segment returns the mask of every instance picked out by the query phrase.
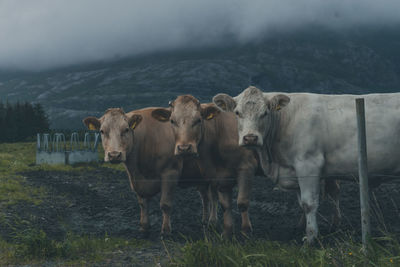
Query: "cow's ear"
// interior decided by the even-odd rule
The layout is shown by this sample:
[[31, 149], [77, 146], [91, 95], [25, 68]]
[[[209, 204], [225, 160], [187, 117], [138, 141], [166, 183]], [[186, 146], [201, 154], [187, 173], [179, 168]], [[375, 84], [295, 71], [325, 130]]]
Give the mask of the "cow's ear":
[[284, 107], [288, 105], [290, 101], [290, 98], [288, 96], [281, 94], [274, 96], [271, 100], [271, 108], [275, 110], [279, 110]]
[[139, 124], [142, 120], [143, 117], [141, 115], [137, 114], [135, 114], [131, 115], [128, 119], [128, 123], [130, 128], [135, 129]]
[[226, 94], [221, 93], [214, 96], [212, 100], [214, 103], [216, 105], [223, 110], [232, 112], [236, 106], [236, 103], [234, 99], [230, 96]]
[[221, 112], [216, 106], [212, 105], [204, 108], [201, 108], [201, 112], [202, 118], [206, 120], [210, 120], [212, 119], [216, 116]]
[[89, 130], [96, 130], [96, 131], [100, 130], [101, 123], [100, 120], [95, 117], [88, 117], [84, 119], [83, 118], [83, 122]]
[[152, 111], [152, 117], [159, 121], [164, 122], [168, 121], [169, 120], [171, 115], [171, 111], [170, 109], [160, 108]]

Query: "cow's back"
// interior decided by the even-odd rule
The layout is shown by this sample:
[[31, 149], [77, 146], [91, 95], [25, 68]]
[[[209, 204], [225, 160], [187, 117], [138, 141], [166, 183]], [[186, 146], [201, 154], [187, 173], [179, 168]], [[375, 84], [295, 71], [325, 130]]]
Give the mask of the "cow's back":
[[[329, 95], [300, 93], [288, 94], [291, 99], [290, 104], [281, 111], [280, 150], [284, 155], [285, 160], [292, 161], [301, 154], [322, 153], [325, 162], [323, 171], [325, 175], [346, 174], [355, 174], [357, 170], [357, 124], [355, 106], [355, 98], [365, 98], [368, 160], [369, 170], [374, 173], [398, 173], [400, 169], [399, 159], [400, 155], [400, 140], [397, 136], [400, 130], [400, 93], [386, 94], [354, 95]], [[265, 95], [273, 95], [271, 92]]]

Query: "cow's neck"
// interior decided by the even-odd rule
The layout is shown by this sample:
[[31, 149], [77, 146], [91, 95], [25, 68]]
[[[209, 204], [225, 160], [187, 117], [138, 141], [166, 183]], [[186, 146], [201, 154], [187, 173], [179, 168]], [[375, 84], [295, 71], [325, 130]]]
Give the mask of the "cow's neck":
[[257, 149], [257, 152], [259, 155], [260, 164], [265, 176], [270, 177], [274, 183], [278, 183], [279, 164], [278, 166], [279, 158], [279, 152], [277, 148], [277, 144], [279, 133], [281, 118], [280, 112], [272, 112], [269, 118], [270, 120], [268, 129], [264, 137], [263, 143], [263, 147], [261, 149]]

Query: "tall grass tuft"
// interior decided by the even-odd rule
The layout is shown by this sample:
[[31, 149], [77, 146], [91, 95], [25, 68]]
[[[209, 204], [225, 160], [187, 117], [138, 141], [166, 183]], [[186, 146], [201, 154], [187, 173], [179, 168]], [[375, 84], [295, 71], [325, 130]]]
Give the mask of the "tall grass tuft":
[[323, 266], [364, 266], [365, 262], [369, 266], [400, 266], [400, 245], [397, 239], [392, 236], [386, 236], [372, 239], [370, 250], [367, 258], [362, 249], [362, 245], [351, 240], [350, 236], [345, 236], [342, 238], [336, 238], [332, 244], [324, 248], [311, 247], [297, 244], [296, 242], [286, 243], [264, 240], [253, 240], [242, 242], [235, 240], [231, 242], [218, 241], [206, 239], [193, 242], [188, 240], [180, 249], [180, 253], [177, 253], [170, 263], [171, 266], [218, 266], [222, 267], [235, 266], [241, 267], [254, 266], [296, 266], [300, 267]]
[[14, 238], [13, 242], [9, 243], [0, 239], [0, 249], [3, 253], [0, 253], [0, 265], [5, 265], [18, 263], [37, 262], [41, 262], [44, 260], [78, 260], [83, 259], [87, 261], [98, 261], [104, 259], [109, 254], [115, 251], [123, 251], [146, 247], [151, 243], [146, 241], [133, 239], [129, 240], [105, 236], [104, 238], [94, 237], [84, 235], [82, 236], [69, 233], [63, 240], [55, 240], [48, 237], [44, 231], [30, 228], [25, 231], [18, 233]]

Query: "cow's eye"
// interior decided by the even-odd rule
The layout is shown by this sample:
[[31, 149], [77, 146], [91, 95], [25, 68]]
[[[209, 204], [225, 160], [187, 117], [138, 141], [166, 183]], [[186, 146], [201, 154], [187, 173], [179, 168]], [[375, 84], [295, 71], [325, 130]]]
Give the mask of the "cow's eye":
[[170, 120], [171, 124], [175, 125], [177, 123], [172, 119]]
[[261, 116], [262, 118], [268, 115], [268, 111], [265, 111]]
[[235, 114], [240, 117], [241, 115], [239, 111], [235, 111]]
[[129, 128], [127, 128], [129, 127], [125, 128], [124, 132], [127, 133], [129, 132]]
[[101, 129], [100, 132], [103, 136], [104, 132], [103, 129], [102, 131]]

